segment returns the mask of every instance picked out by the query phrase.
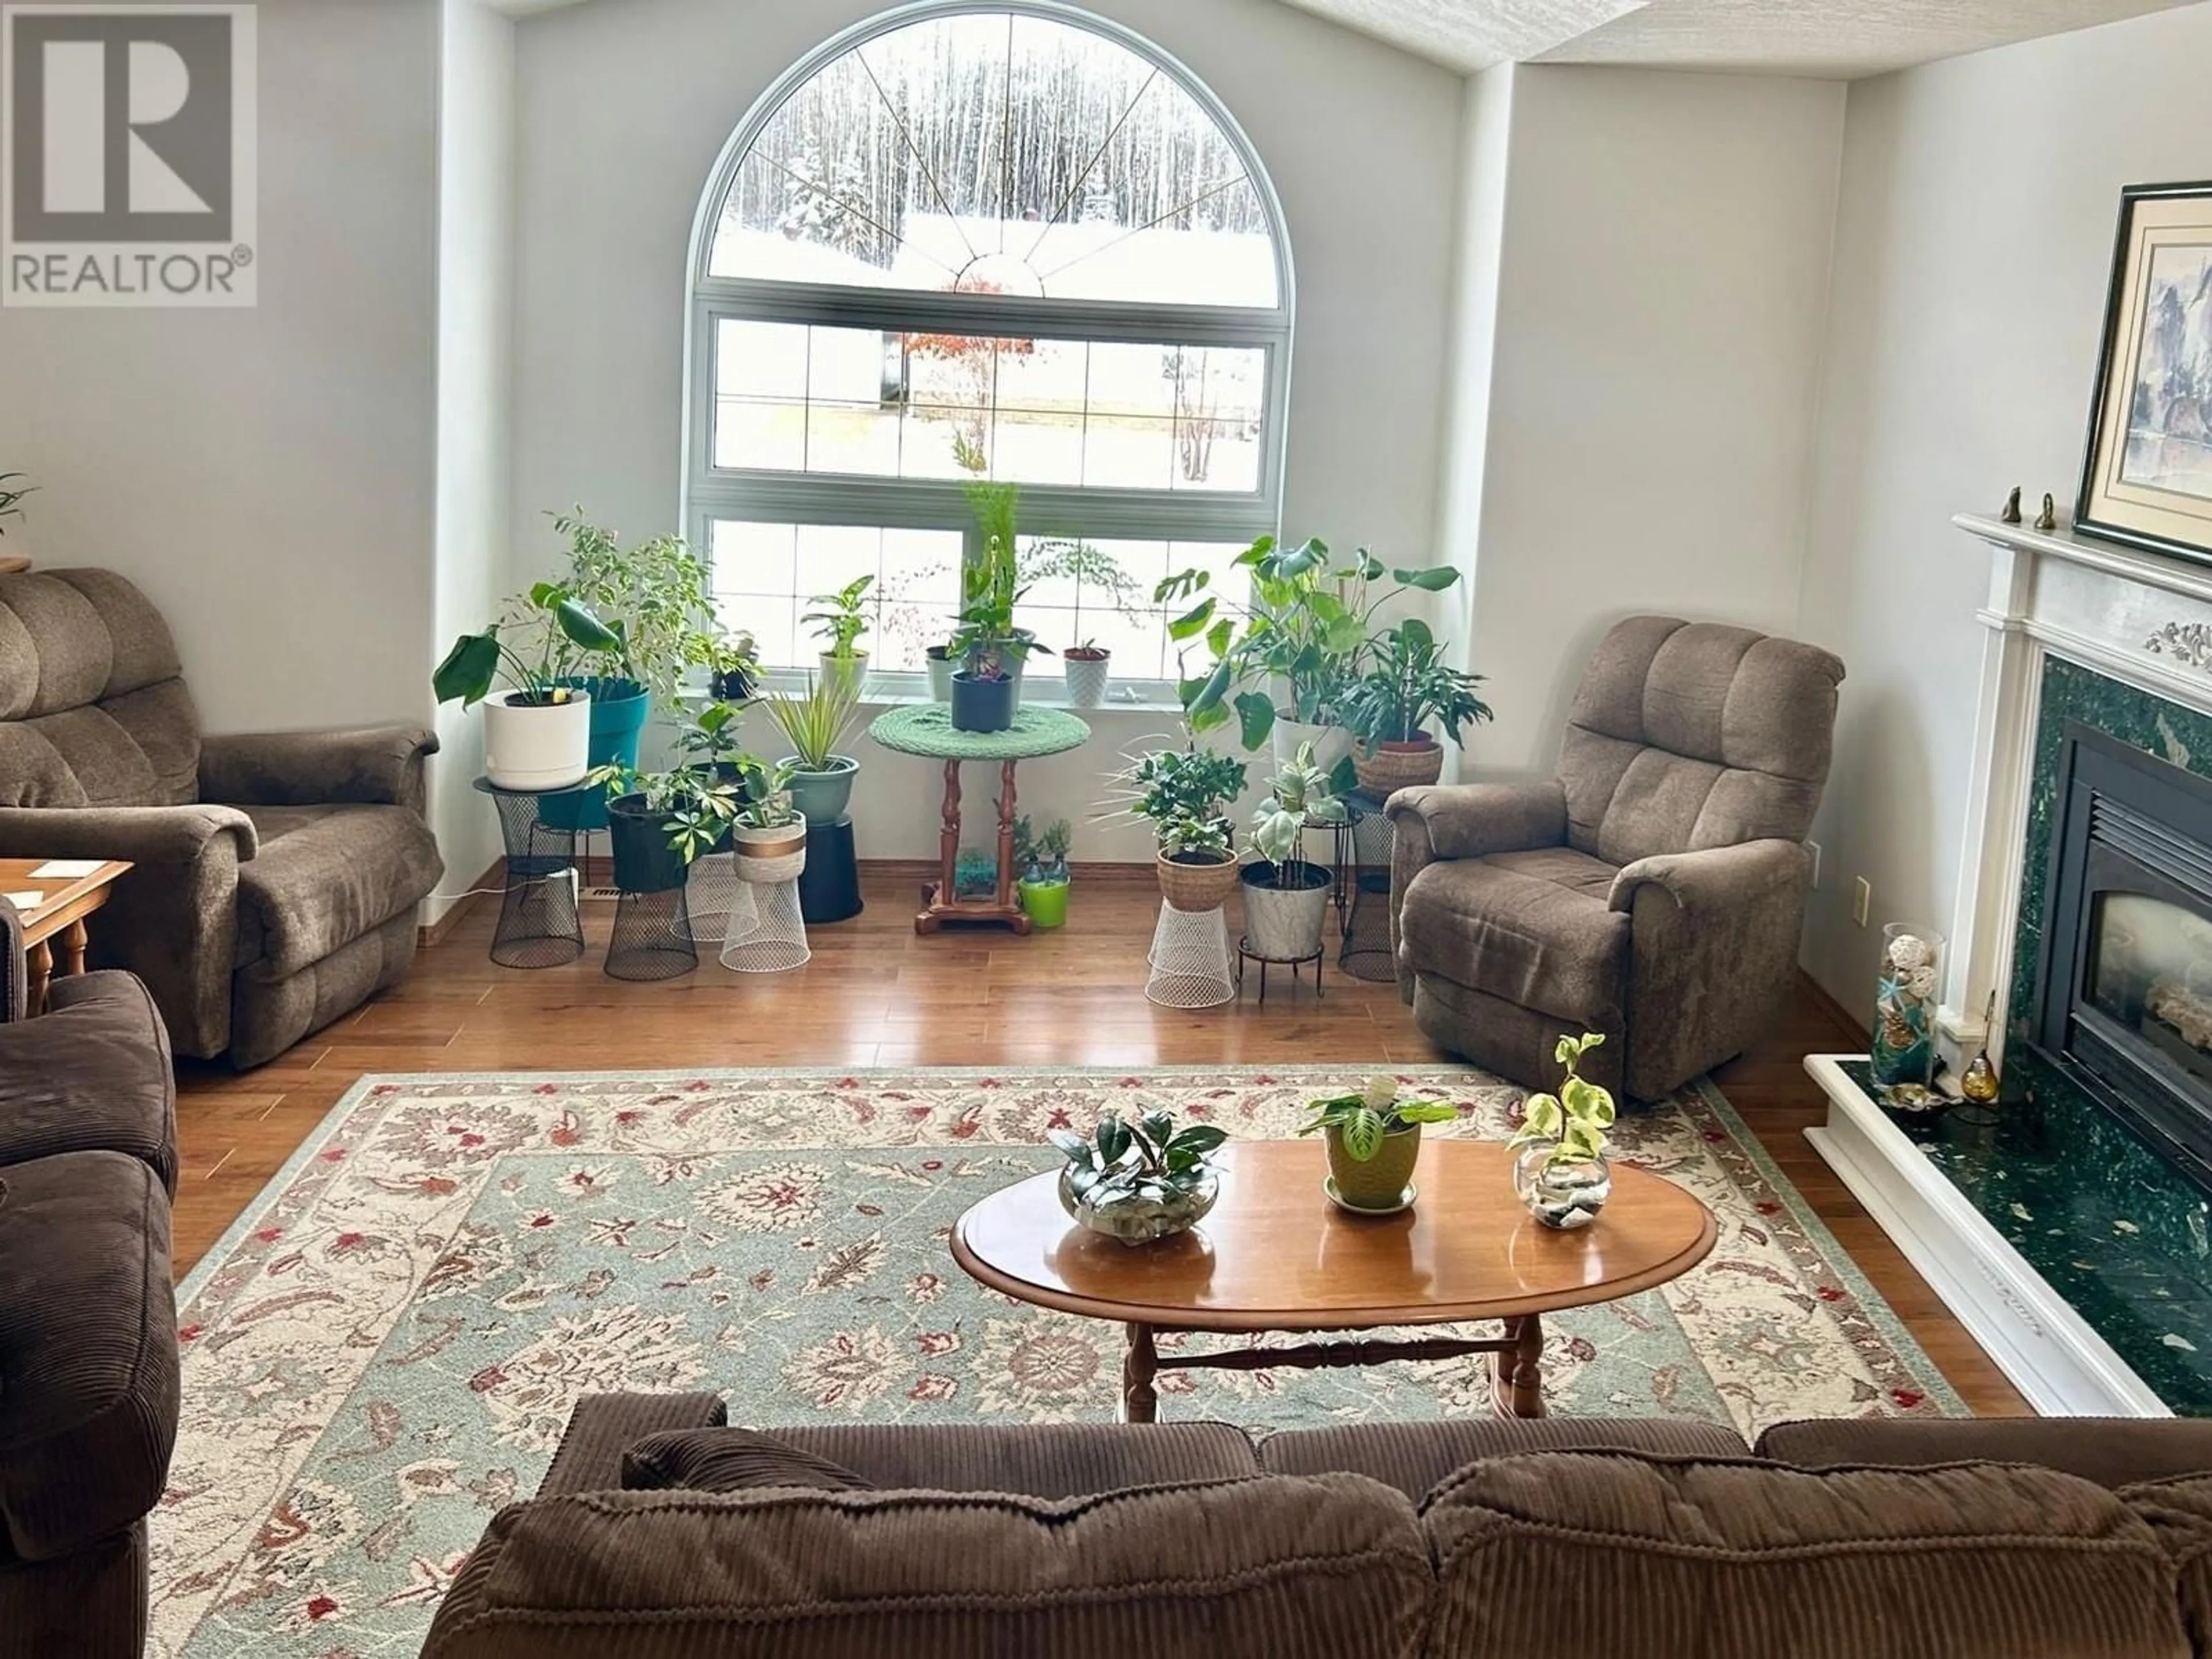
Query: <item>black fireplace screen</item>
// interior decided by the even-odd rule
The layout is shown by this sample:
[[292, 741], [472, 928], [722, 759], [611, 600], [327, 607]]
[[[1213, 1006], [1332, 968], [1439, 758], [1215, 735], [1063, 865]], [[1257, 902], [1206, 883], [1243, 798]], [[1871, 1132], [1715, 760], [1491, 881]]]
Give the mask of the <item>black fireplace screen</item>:
[[2036, 1046], [2154, 1146], [2212, 1188], [2212, 784], [2083, 726], [2069, 725], [2062, 763], [2034, 1019]]

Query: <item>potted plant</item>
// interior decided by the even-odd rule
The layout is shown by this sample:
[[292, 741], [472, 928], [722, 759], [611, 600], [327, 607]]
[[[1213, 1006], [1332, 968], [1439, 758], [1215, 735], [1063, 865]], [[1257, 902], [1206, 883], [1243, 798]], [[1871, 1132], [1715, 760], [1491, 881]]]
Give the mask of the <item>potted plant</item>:
[[1020, 906], [1039, 929], [1054, 929], [1065, 926], [1072, 880], [1066, 857], [1072, 846], [1072, 826], [1066, 818], [1050, 821], [1041, 832], [1034, 832], [1028, 817], [1017, 818], [1014, 837], [1015, 856], [1020, 872], [1018, 889]]
[[872, 575], [862, 575], [832, 594], [815, 596], [810, 603], [822, 608], [805, 614], [800, 620], [806, 624], [817, 624], [817, 635], [827, 643], [818, 658], [823, 679], [842, 679], [857, 696], [865, 678], [867, 653], [857, 648], [859, 641], [866, 631], [866, 596], [875, 578]]
[[1133, 817], [1152, 822], [1157, 836], [1156, 871], [1164, 897], [1175, 909], [1201, 913], [1221, 907], [1237, 887], [1238, 872], [1233, 828], [1225, 810], [1247, 787], [1247, 763], [1193, 746], [1180, 750], [1164, 750], [1132, 758], [1128, 765], [1109, 779], [1115, 793], [1103, 817]]
[[1333, 876], [1327, 868], [1300, 858], [1303, 833], [1307, 825], [1342, 823], [1346, 813], [1334, 793], [1328, 775], [1316, 763], [1311, 744], [1302, 744], [1291, 760], [1279, 768], [1268, 795], [1254, 813], [1249, 842], [1259, 860], [1241, 870], [1246, 940], [1253, 954], [1273, 961], [1304, 961], [1320, 955]]
[[[465, 708], [485, 702], [486, 776], [495, 787], [519, 791], [570, 788], [590, 773], [590, 695], [560, 678], [557, 668], [567, 650], [604, 657], [618, 650], [621, 639], [582, 602], [559, 584], [541, 582], [505, 605], [501, 619], [458, 639], [433, 674], [434, 694], [441, 703], [459, 700]], [[494, 684], [504, 678], [507, 690], [495, 693]]]
[[12, 472], [0, 472], [0, 536], [4, 536], [6, 528], [5, 521], [10, 518], [21, 520], [23, 516], [20, 503], [35, 487], [26, 484], [20, 488], [11, 487], [15, 481], [24, 479], [27, 474]]
[[1559, 1095], [1538, 1094], [1527, 1099], [1522, 1125], [1509, 1145], [1516, 1154], [1512, 1173], [1516, 1191], [1540, 1223], [1549, 1227], [1572, 1231], [1595, 1221], [1611, 1194], [1607, 1132], [1616, 1120], [1615, 1102], [1609, 1091], [1577, 1074], [1581, 1056], [1604, 1042], [1603, 1033], [1587, 1033], [1579, 1038], [1562, 1035], [1554, 1053], [1565, 1074]]
[[608, 823], [616, 885], [628, 893], [662, 892], [684, 884], [691, 862], [717, 849], [728, 839], [739, 805], [738, 787], [693, 766], [651, 774], [615, 763], [594, 770], [591, 775], [607, 797]]
[[1209, 1213], [1218, 1195], [1218, 1176], [1209, 1158], [1228, 1138], [1226, 1131], [1210, 1124], [1194, 1124], [1178, 1129], [1171, 1114], [1156, 1111], [1133, 1125], [1111, 1114], [1101, 1120], [1093, 1136], [1086, 1138], [1064, 1129], [1048, 1130], [1048, 1139], [1066, 1161], [1057, 1182], [1060, 1202], [1069, 1215], [1083, 1226], [1135, 1247], [1187, 1231]]
[[1397, 1080], [1384, 1073], [1370, 1077], [1360, 1091], [1311, 1103], [1316, 1115], [1298, 1133], [1323, 1133], [1330, 1171], [1323, 1190], [1343, 1209], [1361, 1213], [1389, 1214], [1411, 1207], [1416, 1195], [1411, 1179], [1418, 1159], [1421, 1126], [1455, 1121], [1457, 1108], [1442, 1101], [1402, 1098]]
[[1102, 704], [1109, 679], [1110, 653], [1088, 639], [1068, 648], [1063, 654], [1069, 706], [1079, 709], [1095, 709]]
[[738, 874], [741, 879], [756, 884], [769, 884], [795, 878], [805, 867], [807, 828], [789, 793], [790, 768], [783, 762], [771, 764], [747, 753], [735, 760], [743, 798], [734, 814], [733, 840]]
[[1476, 693], [1483, 677], [1456, 671], [1442, 661], [1442, 648], [1426, 623], [1409, 617], [1377, 635], [1371, 643], [1370, 667], [1345, 696], [1344, 721], [1359, 740], [1352, 762], [1362, 790], [1376, 799], [1385, 799], [1398, 788], [1437, 782], [1443, 757], [1438, 734], [1427, 729], [1432, 720], [1441, 732], [1463, 749], [1466, 726], [1492, 719], [1492, 712]]
[[755, 697], [761, 677], [754, 635], [750, 631], [737, 630], [711, 642], [707, 657], [709, 690], [716, 701], [731, 703], [746, 703]]
[[787, 769], [789, 792], [805, 822], [811, 826], [830, 826], [843, 817], [860, 767], [857, 759], [835, 751], [851, 726], [859, 704], [854, 682], [844, 675], [827, 674], [817, 680], [811, 677], [804, 696], [771, 690], [766, 697], [769, 714], [794, 750], [781, 764]]
[[952, 661], [951, 724], [959, 730], [985, 733], [1009, 728], [1018, 707], [1020, 676], [1030, 649], [1042, 649], [1030, 632], [1015, 624], [1015, 609], [1026, 589], [1020, 578], [1014, 524], [1016, 490], [1010, 485], [970, 483], [966, 488], [984, 546], [981, 556], [962, 567], [962, 605], [948, 650]]
[[738, 782], [739, 732], [741, 711], [738, 704], [724, 702], [708, 702], [675, 738], [675, 747], [689, 758], [687, 763], [725, 783]]
[[1273, 738], [1279, 760], [1310, 741], [1325, 769], [1350, 750], [1352, 735], [1341, 728], [1341, 701], [1361, 672], [1373, 617], [1382, 606], [1412, 591], [1435, 592], [1455, 584], [1460, 573], [1450, 566], [1389, 570], [1364, 548], [1341, 565], [1318, 538], [1285, 550], [1272, 537], [1261, 537], [1234, 562], [1249, 576], [1251, 599], [1245, 605], [1225, 605], [1210, 593], [1211, 574], [1195, 568], [1169, 576], [1155, 588], [1155, 603], [1165, 605], [1206, 595], [1169, 625], [1170, 637], [1180, 643], [1202, 640], [1213, 659], [1209, 672], [1182, 682], [1182, 698], [1190, 730], [1198, 734], [1237, 717], [1244, 747], [1255, 750]]

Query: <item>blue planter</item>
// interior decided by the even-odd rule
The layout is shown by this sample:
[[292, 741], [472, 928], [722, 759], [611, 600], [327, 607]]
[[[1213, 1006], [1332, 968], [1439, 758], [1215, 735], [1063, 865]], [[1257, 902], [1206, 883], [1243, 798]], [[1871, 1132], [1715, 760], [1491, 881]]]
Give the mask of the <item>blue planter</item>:
[[[592, 697], [588, 759], [592, 768], [617, 763], [635, 767], [638, 760], [642, 733], [651, 712], [650, 691], [633, 680], [611, 677], [572, 677], [562, 683], [587, 689]], [[608, 825], [605, 796], [600, 791], [588, 790], [561, 795], [539, 797], [539, 817], [550, 828], [577, 831], [599, 830]]]

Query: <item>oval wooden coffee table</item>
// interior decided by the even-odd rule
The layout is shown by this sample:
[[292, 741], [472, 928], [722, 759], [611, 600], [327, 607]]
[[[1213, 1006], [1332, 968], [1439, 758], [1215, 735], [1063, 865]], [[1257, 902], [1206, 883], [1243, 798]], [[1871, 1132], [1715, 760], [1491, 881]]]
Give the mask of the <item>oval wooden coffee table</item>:
[[[1024, 1303], [1125, 1324], [1127, 1340], [1122, 1391], [1126, 1421], [1155, 1420], [1157, 1371], [1169, 1368], [1331, 1367], [1494, 1354], [1492, 1401], [1505, 1416], [1541, 1416], [1541, 1315], [1638, 1293], [1678, 1277], [1711, 1251], [1717, 1231], [1707, 1206], [1678, 1185], [1644, 1170], [1615, 1164], [1612, 1199], [1595, 1225], [1569, 1233], [1541, 1227], [1513, 1194], [1510, 1154], [1501, 1144], [1429, 1138], [1419, 1154], [1415, 1207], [1396, 1217], [1356, 1217], [1337, 1210], [1322, 1194], [1327, 1157], [1319, 1141], [1232, 1141], [1221, 1150], [1221, 1194], [1213, 1212], [1193, 1233], [1133, 1249], [1076, 1225], [1058, 1203], [1055, 1170], [1018, 1182], [977, 1202], [956, 1224], [951, 1246], [958, 1265], [981, 1284]], [[1160, 1355], [1158, 1332], [1328, 1332], [1495, 1320], [1505, 1327], [1498, 1339], [1368, 1340]]]

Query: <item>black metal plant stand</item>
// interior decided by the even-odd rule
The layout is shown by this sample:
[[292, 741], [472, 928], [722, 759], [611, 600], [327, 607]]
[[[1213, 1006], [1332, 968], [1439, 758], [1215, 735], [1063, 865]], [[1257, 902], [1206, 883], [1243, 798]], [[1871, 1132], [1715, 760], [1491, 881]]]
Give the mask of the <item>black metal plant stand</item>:
[[1350, 859], [1340, 873], [1342, 885], [1349, 890], [1350, 913], [1340, 915], [1341, 939], [1337, 965], [1349, 976], [1372, 983], [1393, 980], [1396, 971], [1391, 946], [1389, 913], [1393, 830], [1379, 800], [1358, 793], [1346, 798], [1350, 814]]
[[577, 901], [581, 878], [576, 858], [577, 830], [545, 823], [540, 817], [540, 799], [580, 793], [592, 787], [580, 783], [567, 789], [526, 793], [501, 789], [479, 776], [473, 787], [492, 798], [500, 816], [505, 857], [505, 881], [500, 912], [489, 954], [492, 961], [511, 968], [532, 969], [560, 966], [576, 960], [586, 948]]
[[1245, 963], [1258, 963], [1260, 969], [1257, 1002], [1264, 1006], [1267, 989], [1267, 973], [1269, 966], [1285, 966], [1290, 969], [1294, 987], [1297, 984], [1297, 970], [1304, 963], [1311, 963], [1314, 968], [1314, 986], [1317, 1001], [1324, 995], [1322, 969], [1326, 954], [1326, 945], [1308, 955], [1292, 958], [1277, 958], [1263, 956], [1250, 948], [1248, 937], [1240, 934], [1237, 943], [1237, 996], [1241, 999], [1243, 984]]

